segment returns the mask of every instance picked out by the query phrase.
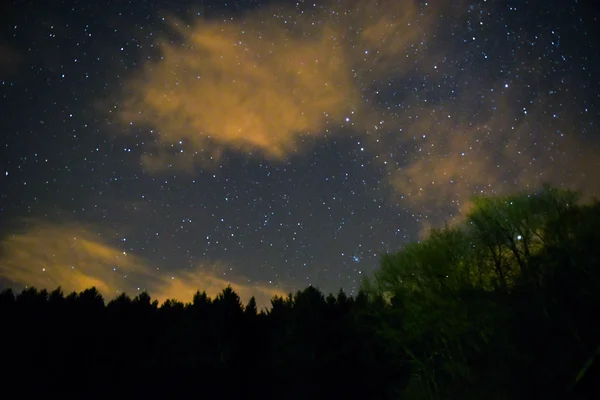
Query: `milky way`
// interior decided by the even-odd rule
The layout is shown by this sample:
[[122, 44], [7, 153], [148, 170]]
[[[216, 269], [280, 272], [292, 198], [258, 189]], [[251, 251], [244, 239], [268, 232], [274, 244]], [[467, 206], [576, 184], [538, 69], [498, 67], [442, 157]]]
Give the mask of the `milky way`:
[[266, 305], [270, 296], [314, 285], [326, 291], [357, 291], [362, 278], [377, 268], [380, 255], [424, 236], [430, 228], [459, 222], [474, 195], [494, 195], [537, 190], [544, 183], [580, 191], [588, 198], [598, 195], [600, 137], [598, 133], [600, 53], [596, 42], [600, 29], [592, 1], [467, 2], [445, 1], [348, 0], [333, 2], [136, 2], [95, 5], [72, 2], [50, 5], [11, 5], [3, 15], [0, 75], [2, 147], [0, 201], [1, 233], [0, 282], [3, 287], [30, 286], [81, 290], [94, 284], [109, 298], [122, 291], [132, 294], [145, 290], [161, 299], [172, 297], [187, 301], [197, 288], [213, 294], [229, 283], [245, 298], [254, 294]]

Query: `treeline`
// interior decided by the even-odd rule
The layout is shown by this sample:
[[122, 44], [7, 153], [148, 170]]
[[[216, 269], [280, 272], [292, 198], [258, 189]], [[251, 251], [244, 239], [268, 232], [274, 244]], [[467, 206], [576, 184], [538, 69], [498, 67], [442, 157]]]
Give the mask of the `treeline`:
[[319, 290], [310, 287], [286, 298], [274, 298], [270, 310], [258, 312], [254, 297], [244, 307], [237, 294], [229, 286], [213, 300], [199, 291], [189, 304], [169, 299], [160, 306], [144, 292], [132, 299], [124, 294], [106, 304], [96, 288], [64, 296], [60, 288], [50, 292], [29, 288], [14, 296], [10, 289], [0, 294], [0, 314], [3, 328], [2, 355], [8, 368], [3, 377], [3, 388], [10, 386], [22, 393], [45, 395], [55, 393], [67, 393], [85, 398], [127, 393], [136, 397], [187, 398], [191, 395], [238, 399], [253, 398], [260, 399], [285, 397], [295, 399], [322, 398], [386, 398], [409, 374], [408, 366], [389, 351], [377, 336], [374, 320], [367, 296], [363, 293], [355, 298], [347, 297], [343, 292], [325, 297]]
[[271, 309], [258, 311], [253, 298], [244, 306], [230, 287], [213, 299], [198, 291], [190, 304], [170, 300], [159, 306], [145, 292], [132, 299], [124, 294], [106, 304], [95, 288], [64, 296], [59, 288], [50, 293], [29, 288], [16, 295], [8, 289], [0, 294], [0, 320], [2, 324], [3, 390], [32, 395], [66, 394], [83, 397], [120, 396], [180, 398], [218, 396], [222, 398], [359, 399], [600, 399], [600, 217], [600, 203], [580, 204], [576, 193], [545, 187], [541, 192], [497, 198], [477, 198], [463, 225], [432, 231], [428, 239], [408, 245], [399, 252], [382, 256], [381, 266], [354, 298], [341, 292], [326, 296], [313, 286], [283, 298], [273, 298]]

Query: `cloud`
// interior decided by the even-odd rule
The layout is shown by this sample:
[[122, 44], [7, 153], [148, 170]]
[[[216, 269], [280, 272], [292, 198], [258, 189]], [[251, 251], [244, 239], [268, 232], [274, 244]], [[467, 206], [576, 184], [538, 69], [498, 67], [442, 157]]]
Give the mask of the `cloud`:
[[[325, 29], [317, 38], [296, 38], [277, 25], [262, 27], [253, 22], [240, 26], [233, 24], [197, 22], [191, 30], [182, 30], [185, 45], [161, 44], [162, 60], [147, 65], [142, 75], [129, 84], [133, 95], [127, 101], [121, 115], [122, 120], [148, 123], [156, 129], [157, 147], [145, 157], [144, 162], [149, 169], [164, 168], [169, 163], [176, 163], [188, 169], [192, 164], [185, 150], [216, 160], [224, 149], [247, 153], [256, 152], [268, 159], [280, 159], [299, 150], [303, 137], [323, 134], [329, 120], [340, 120], [350, 112], [357, 100], [340, 46], [336, 45], [333, 35]], [[165, 146], [175, 145], [185, 151], [183, 155], [176, 154], [170, 161]]]
[[[518, 57], [523, 76], [519, 92], [517, 80], [508, 87], [488, 70], [464, 69], [464, 61], [472, 52], [468, 44], [439, 39], [455, 34], [456, 28], [470, 19], [454, 2], [442, 1], [434, 5], [407, 0], [345, 0], [317, 9], [308, 3], [292, 8], [259, 8], [239, 18], [223, 20], [171, 20], [170, 26], [178, 35], [178, 40], [164, 38], [156, 43], [161, 55], [147, 63], [130, 79], [121, 96], [119, 118], [123, 124], [146, 125], [153, 133], [141, 160], [149, 172], [173, 168], [193, 171], [196, 166], [209, 167], [220, 161], [223, 152], [231, 151], [276, 162], [304, 152], [316, 141], [350, 132], [361, 136], [366, 148], [388, 175], [383, 183], [393, 191], [393, 200], [416, 215], [426, 228], [459, 221], [474, 195], [497, 195], [535, 188], [547, 182], [592, 194], [597, 194], [598, 147], [593, 144], [585, 145], [574, 130], [577, 122], [565, 111], [557, 121], [547, 109], [550, 99], [544, 94], [555, 82], [541, 82], [539, 61], [519, 52]], [[390, 99], [384, 82], [390, 82], [394, 94], [393, 107], [378, 101]], [[423, 90], [416, 90], [416, 81], [423, 82]], [[451, 86], [453, 93], [442, 93]]]
[[248, 14], [244, 18], [216, 21], [197, 19], [189, 23], [172, 18], [170, 26], [179, 36], [179, 40], [162, 40], [156, 43], [161, 56], [145, 64], [139, 73], [131, 78], [123, 91], [119, 118], [124, 124], [144, 125], [152, 130], [153, 142], [146, 146], [142, 161], [148, 172], [173, 167], [191, 171], [195, 165], [209, 166], [219, 161], [223, 151], [233, 151], [270, 160], [282, 160], [306, 149], [313, 138], [322, 138], [335, 132], [351, 115], [354, 128], [365, 126], [378, 115], [368, 103], [369, 95], [363, 92], [375, 76], [393, 67], [395, 71], [410, 63], [397, 58], [419, 35], [425, 22], [418, 23], [418, 7], [415, 1], [348, 1], [332, 10], [314, 9], [304, 14], [295, 9], [285, 10], [267, 8]]
[[[462, 112], [455, 108], [444, 111], [443, 107], [425, 110], [421, 116], [414, 121], [407, 123], [399, 148], [407, 149], [401, 162], [383, 151], [378, 159], [385, 163], [388, 173], [386, 184], [393, 188], [393, 198], [417, 213], [425, 227], [439, 226], [445, 222], [451, 224], [461, 221], [470, 206], [472, 197], [476, 195], [503, 195], [525, 190], [531, 192], [545, 183], [581, 192], [587, 197], [600, 195], [600, 161], [597, 156], [600, 150], [597, 142], [585, 141], [574, 129], [576, 122], [566, 114], [557, 122], [555, 116], [547, 113], [543, 106], [549, 102], [541, 96], [530, 102], [531, 106], [527, 113], [517, 112], [506, 104], [498, 104], [494, 111], [477, 117], [468, 115], [474, 111], [472, 107], [464, 106]], [[466, 99], [459, 99], [458, 103], [468, 105]]]
[[24, 232], [7, 236], [2, 241], [2, 257], [0, 261], [0, 276], [15, 283], [42, 288], [53, 288], [60, 286], [69, 291], [74, 290], [79, 291], [95, 285], [103, 294], [111, 295], [120, 291], [126, 291], [136, 284], [147, 278], [146, 268], [140, 260], [102, 242], [101, 238], [82, 226], [72, 226], [44, 223], [35, 223]]
[[210, 296], [214, 297], [226, 287], [231, 286], [234, 291], [239, 295], [242, 300], [247, 302], [253, 295], [260, 307], [269, 307], [271, 299], [275, 296], [281, 296], [286, 294], [282, 290], [270, 285], [252, 283], [247, 279], [242, 279], [238, 277], [233, 280], [227, 279], [208, 273], [200, 267], [193, 271], [185, 271], [177, 273], [177, 278], [163, 277], [161, 284], [154, 294], [156, 298], [163, 300], [174, 298], [186, 301], [191, 301], [194, 294], [197, 290], [204, 291]]
[[251, 282], [238, 276], [227, 277], [214, 275], [215, 268], [207, 269], [199, 265], [192, 270], [174, 272], [168, 276], [160, 273], [145, 259], [125, 252], [105, 242], [100, 235], [96, 234], [88, 227], [75, 224], [64, 225], [38, 222], [29, 223], [29, 228], [19, 233], [6, 236], [0, 244], [2, 250], [0, 260], [0, 277], [14, 285], [51, 289], [61, 286], [65, 291], [80, 291], [94, 286], [109, 300], [119, 293], [125, 292], [132, 296], [145, 289], [152, 297], [162, 301], [171, 298], [186, 302], [191, 300], [196, 290], [205, 290], [213, 298], [229, 284], [245, 302], [254, 294], [259, 305], [268, 306], [271, 296], [283, 293], [273, 286]]

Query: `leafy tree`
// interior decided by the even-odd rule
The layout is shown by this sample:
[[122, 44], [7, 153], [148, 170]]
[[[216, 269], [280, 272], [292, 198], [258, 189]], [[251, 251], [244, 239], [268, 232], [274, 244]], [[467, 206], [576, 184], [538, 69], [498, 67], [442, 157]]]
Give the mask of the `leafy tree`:
[[600, 242], [597, 228], [600, 222], [598, 202], [588, 206], [577, 205], [577, 193], [545, 187], [537, 193], [493, 198], [476, 198], [464, 225], [452, 229], [434, 230], [429, 238], [419, 243], [411, 243], [399, 252], [382, 256], [381, 268], [363, 286], [373, 300], [378, 294], [387, 301], [379, 321], [382, 338], [410, 357], [416, 376], [407, 386], [406, 396], [432, 398], [463, 398], [537, 396], [541, 393], [565, 395], [578, 366], [595, 359], [599, 327], [588, 318], [600, 310], [598, 296], [591, 295], [599, 289], [597, 247], [590, 244]]

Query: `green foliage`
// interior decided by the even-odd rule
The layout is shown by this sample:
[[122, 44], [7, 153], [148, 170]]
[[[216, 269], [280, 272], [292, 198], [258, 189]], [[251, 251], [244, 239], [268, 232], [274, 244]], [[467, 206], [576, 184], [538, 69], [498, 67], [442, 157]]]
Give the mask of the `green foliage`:
[[546, 187], [537, 193], [493, 198], [476, 198], [463, 226], [434, 230], [426, 240], [405, 246], [400, 252], [382, 256], [380, 269], [363, 286], [373, 299], [377, 294], [387, 300], [387, 306], [379, 321], [381, 338], [409, 356], [415, 372], [404, 393], [407, 397], [432, 399], [453, 398], [529, 398], [534, 397], [567, 398], [577, 392], [577, 376], [584, 376], [596, 357], [600, 325], [589, 317], [600, 312], [598, 293], [600, 289], [599, 250], [600, 205], [580, 205], [578, 194]]

